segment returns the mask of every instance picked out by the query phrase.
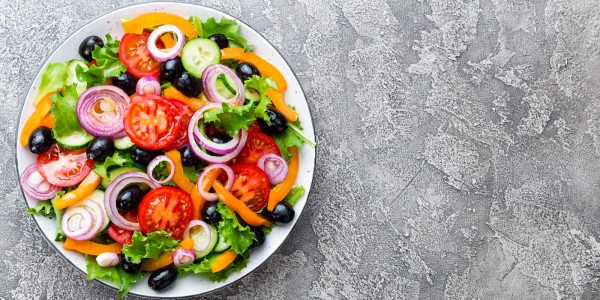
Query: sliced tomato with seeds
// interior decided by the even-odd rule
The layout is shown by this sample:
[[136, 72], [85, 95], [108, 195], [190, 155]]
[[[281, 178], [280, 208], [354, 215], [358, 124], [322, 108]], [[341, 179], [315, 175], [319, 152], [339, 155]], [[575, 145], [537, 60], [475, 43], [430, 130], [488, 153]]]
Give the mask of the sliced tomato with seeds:
[[255, 164], [261, 156], [267, 153], [271, 153], [281, 156], [279, 148], [274, 140], [268, 136], [257, 130], [252, 130], [254, 131], [249, 131], [247, 141], [244, 147], [235, 159], [235, 163], [244, 163]]
[[188, 105], [181, 101], [174, 99], [166, 99], [177, 108], [182, 118], [182, 123], [181, 128], [178, 135], [173, 143], [169, 146], [164, 149], [169, 150], [177, 150], [179, 149], [189, 142], [188, 135], [188, 127], [190, 119], [194, 112], [192, 110]]
[[238, 163], [231, 167], [234, 172], [235, 178], [231, 191], [234, 196], [243, 202], [252, 210], [256, 212], [264, 207], [268, 201], [270, 190], [270, 183], [266, 174], [254, 164]]
[[114, 224], [113, 225], [112, 222], [107, 231], [110, 237], [118, 243], [123, 244], [132, 244], [132, 239], [133, 231], [123, 229]]
[[94, 161], [88, 159], [86, 154], [85, 149], [73, 150], [67, 150], [62, 148], [56, 144], [53, 144], [48, 151], [38, 155], [36, 162], [38, 166], [38, 170], [43, 177], [51, 184], [58, 186], [65, 187], [73, 186], [81, 182], [89, 173], [94, 165]]
[[[128, 72], [134, 76], [140, 78], [144, 76], [151, 75], [158, 76], [160, 73], [160, 69], [161, 63], [155, 60], [150, 54], [148, 47], [148, 38], [151, 33], [145, 31], [141, 34], [127, 33], [123, 36], [119, 44], [118, 55], [120, 60], [126, 67]], [[160, 44], [156, 46], [160, 48]]]
[[178, 109], [165, 98], [161, 96], [145, 94], [143, 95], [135, 95], [132, 99], [127, 114], [124, 119], [124, 125], [126, 133], [133, 142], [139, 146], [146, 149], [153, 150], [163, 149], [171, 145], [178, 136], [182, 125], [182, 117]]
[[144, 197], [138, 208], [138, 219], [142, 233], [145, 234], [156, 231], [165, 231], [171, 234], [174, 239], [178, 239], [182, 237], [185, 230], [192, 217], [192, 211], [193, 203], [190, 195], [177, 188], [167, 186], [163, 186], [152, 190], [147, 194]]

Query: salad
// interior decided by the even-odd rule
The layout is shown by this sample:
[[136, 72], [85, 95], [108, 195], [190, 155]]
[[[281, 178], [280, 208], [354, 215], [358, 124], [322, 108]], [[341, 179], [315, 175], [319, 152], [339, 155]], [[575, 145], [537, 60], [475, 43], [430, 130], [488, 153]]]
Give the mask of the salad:
[[26, 168], [20, 176], [20, 183], [25, 194], [38, 202], [26, 212], [56, 219], [56, 241], [63, 242], [62, 247], [86, 255], [87, 279], [103, 278], [119, 286], [118, 296], [125, 296], [132, 285], [149, 273], [148, 286], [157, 291], [173, 286], [177, 277], [192, 274], [219, 282], [245, 267], [253, 249], [262, 246], [273, 226], [291, 222], [294, 218], [294, 204], [305, 192], [304, 187], [294, 185], [299, 167], [299, 149], [306, 143], [314, 147], [315, 143], [303, 134], [299, 114], [283, 100], [287, 81], [272, 64], [252, 52], [253, 47], [239, 33], [240, 27], [236, 20], [192, 17], [188, 19], [170, 13], [154, 12], [121, 21], [125, 34], [119, 39], [108, 34], [104, 37], [90, 36], [83, 40], [78, 49], [81, 59], [48, 64], [42, 76], [34, 111], [25, 122], [18, 142], [36, 155], [36, 162]]

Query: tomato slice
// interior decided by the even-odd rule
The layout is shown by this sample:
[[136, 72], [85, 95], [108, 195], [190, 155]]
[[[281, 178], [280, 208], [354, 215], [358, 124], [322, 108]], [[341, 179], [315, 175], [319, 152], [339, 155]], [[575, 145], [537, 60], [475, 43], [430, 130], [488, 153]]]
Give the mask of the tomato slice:
[[251, 210], [256, 211], [260, 210], [267, 204], [270, 191], [270, 183], [266, 174], [254, 164], [243, 163], [239, 163], [232, 166], [235, 176], [234, 184], [231, 190], [232, 194], [247, 205]]
[[192, 218], [192, 211], [193, 203], [190, 195], [177, 188], [165, 186], [154, 189], [145, 195], [138, 209], [138, 220], [143, 234], [156, 231], [165, 231], [170, 233], [175, 240], [181, 238], [188, 224]]
[[174, 99], [166, 99], [177, 108], [182, 118], [182, 125], [178, 135], [173, 143], [165, 149], [168, 150], [177, 150], [179, 149], [189, 142], [188, 135], [188, 125], [192, 115], [193, 115], [193, 111], [188, 105], [181, 101]]
[[111, 223], [107, 231], [110, 237], [117, 242], [121, 244], [132, 244], [132, 239], [133, 231], [126, 230], [121, 228], [116, 225]]
[[122, 38], [119, 45], [118, 53], [119, 59], [126, 67], [128, 72], [134, 76], [140, 78], [149, 75], [159, 76], [161, 63], [155, 60], [150, 54], [147, 44], [150, 33], [145, 30], [142, 34], [126, 33]]
[[56, 144], [53, 144], [49, 150], [43, 153], [38, 155], [37, 160], [38, 170], [43, 177], [51, 184], [58, 186], [65, 187], [73, 186], [81, 182], [89, 173], [94, 165], [94, 161], [88, 159], [86, 154], [85, 149], [75, 150], [67, 150], [62, 148]]
[[280, 151], [276, 143], [273, 139], [259, 131], [253, 130], [248, 133], [248, 138], [246, 143], [244, 147], [240, 153], [235, 159], [235, 163], [244, 163], [255, 164], [262, 155], [268, 153], [273, 153], [281, 156]]
[[124, 119], [125, 130], [130, 139], [139, 146], [146, 149], [153, 150], [162, 149], [172, 144], [178, 136], [182, 126], [182, 117], [177, 107], [165, 98], [161, 96], [144, 94], [145, 95], [135, 95], [132, 99], [127, 114]]

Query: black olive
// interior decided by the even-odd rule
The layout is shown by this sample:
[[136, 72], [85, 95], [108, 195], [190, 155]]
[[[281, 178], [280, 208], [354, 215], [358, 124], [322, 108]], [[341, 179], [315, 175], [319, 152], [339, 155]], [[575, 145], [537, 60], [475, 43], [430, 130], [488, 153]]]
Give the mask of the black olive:
[[134, 76], [126, 72], [122, 72], [119, 76], [112, 78], [112, 85], [118, 87], [124, 91], [127, 95], [131, 95], [135, 93], [136, 91], [137, 80]]
[[116, 206], [118, 210], [123, 212], [128, 211], [136, 210], [139, 204], [142, 200], [145, 194], [137, 185], [132, 185], [124, 188], [118, 193], [116, 201]]
[[211, 202], [207, 202], [203, 209], [202, 214], [202, 219], [206, 222], [210, 224], [215, 224], [221, 220], [221, 216], [219, 212], [217, 212], [217, 202], [219, 201], [215, 201]]
[[126, 255], [121, 254], [121, 258], [120, 263], [121, 267], [125, 272], [130, 273], [137, 273], [139, 272], [141, 268], [141, 264], [135, 264], [128, 259]]
[[177, 57], [170, 60], [165, 61], [161, 66], [160, 68], [160, 72], [159, 77], [162, 81], [166, 81], [170, 82], [174, 80], [176, 76], [184, 72], [184, 68], [182, 64], [181, 59], [180, 57]]
[[41, 126], [33, 131], [30, 136], [28, 142], [29, 150], [35, 154], [39, 154], [47, 151], [51, 146], [53, 142], [52, 131], [49, 127]]
[[249, 79], [255, 75], [257, 76], [261, 76], [258, 70], [253, 64], [247, 63], [239, 63], [235, 70], [237, 75], [242, 81], [243, 82]]
[[[210, 138], [212, 141], [218, 144], [223, 144], [229, 142], [231, 139], [231, 137], [225, 134], [221, 133], [216, 133], [212, 135], [211, 134]], [[219, 154], [217, 154], [211, 151], [207, 150], [207, 153], [214, 156], [222, 156]]]
[[187, 144], [177, 150], [180, 152], [182, 165], [187, 166], [192, 166], [197, 164], [201, 162], [196, 156], [193, 152], [189, 144]]
[[213, 41], [218, 45], [220, 49], [223, 49], [229, 47], [229, 42], [226, 36], [222, 34], [215, 34], [211, 35], [207, 38]]
[[177, 271], [171, 266], [167, 266], [167, 267], [160, 269], [156, 271], [151, 274], [148, 280], [148, 286], [154, 290], [162, 290], [172, 285], [175, 281], [177, 277]]
[[100, 47], [104, 47], [104, 43], [102, 39], [100, 37], [96, 36], [90, 36], [85, 39], [82, 42], [79, 47], [79, 53], [82, 58], [89, 62], [93, 60], [92, 53], [95, 48], [96, 44]]
[[269, 124], [264, 120], [260, 118], [257, 120], [260, 127], [263, 132], [270, 135], [279, 135], [284, 134], [288, 127], [288, 123], [284, 116], [278, 111], [269, 107], [266, 111], [266, 113], [271, 121], [271, 124]]
[[93, 140], [88, 146], [86, 151], [88, 158], [100, 163], [105, 162], [106, 158], [112, 156], [115, 151], [114, 142], [110, 139], [104, 137], [100, 137]]
[[152, 159], [161, 154], [162, 154], [162, 152], [158, 150], [150, 150], [144, 149], [136, 145], [132, 148], [131, 153], [131, 157], [134, 162], [141, 165], [145, 166], [149, 164]]
[[183, 72], [177, 75], [176, 75], [172, 82], [175, 88], [183, 94], [189, 97], [197, 97], [202, 91], [202, 87], [198, 79], [189, 73]]
[[279, 202], [275, 207], [271, 213], [271, 216], [274, 221], [278, 223], [287, 223], [291, 222], [294, 218], [295, 214], [293, 207], [286, 202]]
[[252, 244], [251, 244], [249, 248], [251, 249], [259, 247], [263, 245], [265, 241], [266, 237], [263, 231], [260, 227], [251, 227], [251, 231], [253, 235], [254, 240]]

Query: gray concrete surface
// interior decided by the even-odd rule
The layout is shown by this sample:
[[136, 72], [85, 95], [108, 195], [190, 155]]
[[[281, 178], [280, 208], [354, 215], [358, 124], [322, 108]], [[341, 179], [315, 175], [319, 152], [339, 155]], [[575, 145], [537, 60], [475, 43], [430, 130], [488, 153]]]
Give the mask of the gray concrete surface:
[[[315, 184], [306, 210], [290, 240], [257, 272], [210, 299], [599, 299], [600, 245], [597, 240], [600, 229], [600, 6], [593, 0], [559, 0], [537, 1], [503, 0], [373, 0], [227, 1], [199, 1], [240, 18], [264, 34], [283, 54], [301, 79], [313, 111], [319, 146]], [[71, 32], [94, 17], [135, 1], [0, 1], [0, 117], [0, 150], [7, 159], [0, 160], [0, 192], [5, 196], [0, 211], [1, 299], [116, 299], [115, 292], [93, 282], [88, 282], [45, 243], [30, 217], [25, 216], [13, 163], [15, 122], [25, 90], [45, 55]]]

